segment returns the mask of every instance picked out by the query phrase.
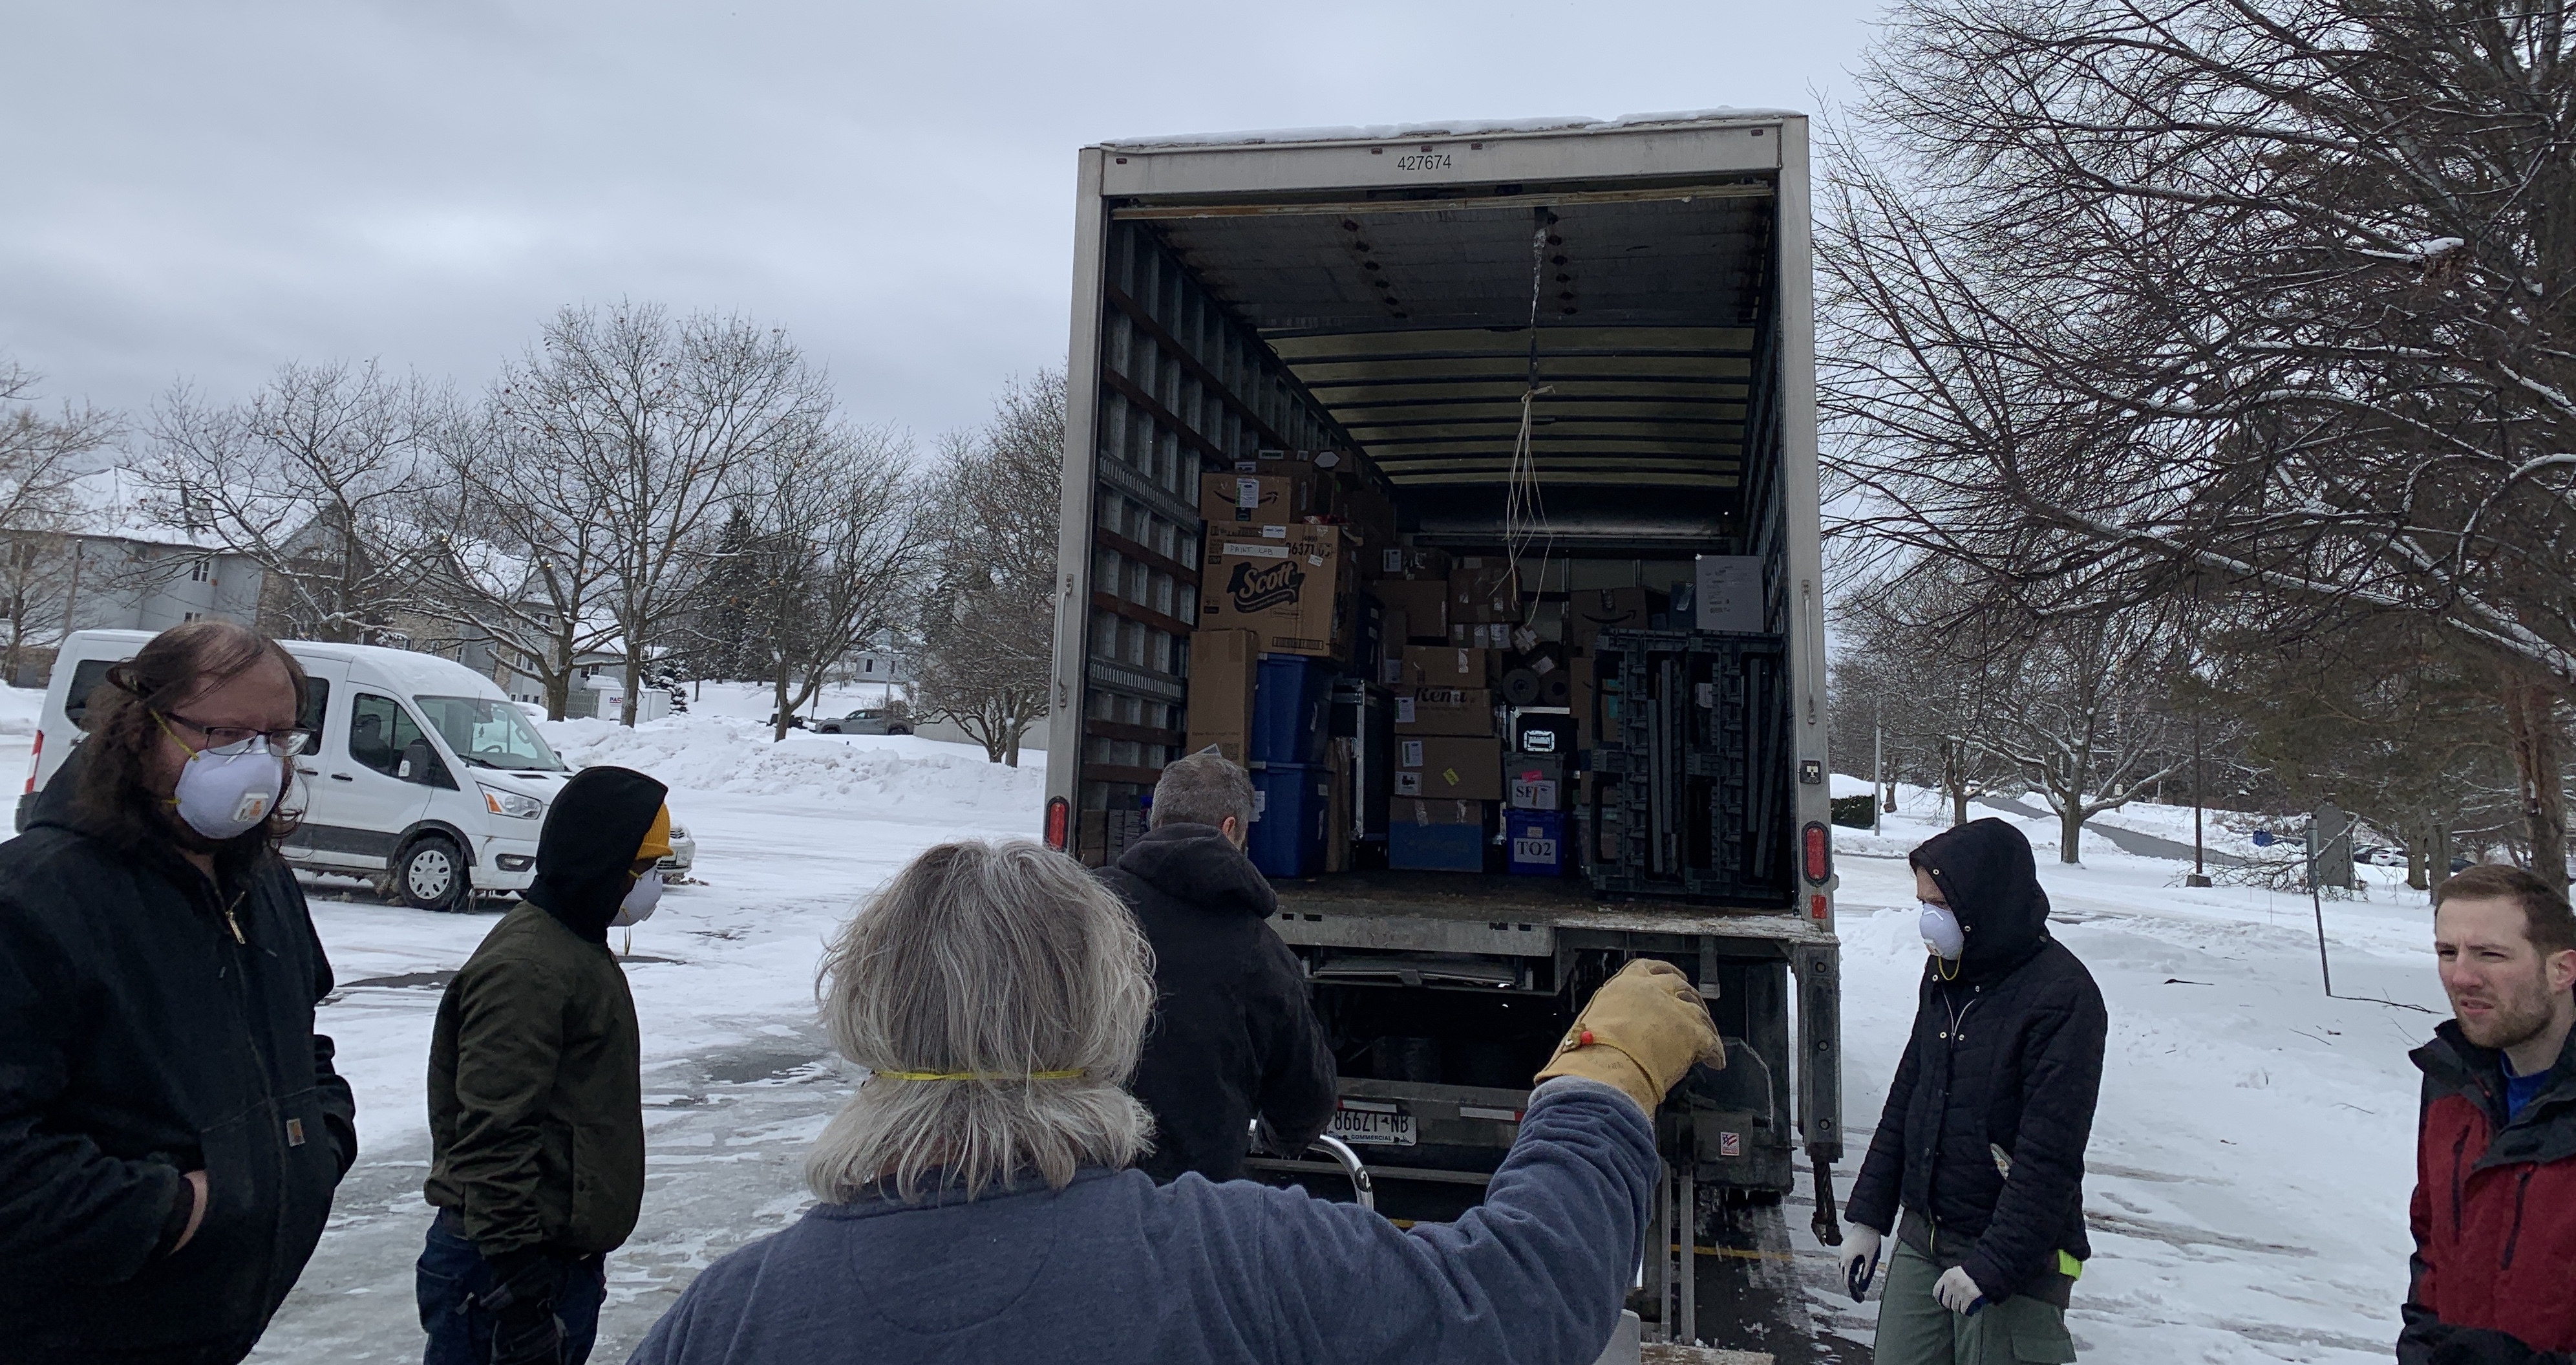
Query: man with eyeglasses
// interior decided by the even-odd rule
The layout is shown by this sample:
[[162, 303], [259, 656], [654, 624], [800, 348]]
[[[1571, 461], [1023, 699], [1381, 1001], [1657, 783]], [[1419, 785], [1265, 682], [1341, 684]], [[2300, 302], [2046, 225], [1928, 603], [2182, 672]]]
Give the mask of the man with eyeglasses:
[[311, 741], [299, 727], [304, 674], [277, 644], [238, 624], [203, 620], [164, 632], [109, 672], [88, 703], [86, 739], [46, 788], [24, 835], [0, 847], [0, 1344], [11, 1361], [223, 1364], [246, 1357], [311, 1256], [356, 1147], [350, 1087], [334, 1072], [332, 1040], [314, 1033], [315, 1007], [334, 981], [298, 884], [275, 850], [293, 826], [287, 759]]
[[648, 918], [661, 894], [657, 862], [672, 852], [664, 785], [640, 772], [604, 766], [585, 769], [565, 783], [546, 816], [526, 901], [501, 919], [444, 992], [433, 1031], [428, 1090], [433, 1165], [424, 1192], [437, 1211], [416, 1269], [427, 1365], [581, 1365], [591, 1350], [604, 1289], [604, 1256], [621, 1245], [637, 1223], [644, 1183], [638, 1020], [623, 970], [607, 944], [608, 930]]

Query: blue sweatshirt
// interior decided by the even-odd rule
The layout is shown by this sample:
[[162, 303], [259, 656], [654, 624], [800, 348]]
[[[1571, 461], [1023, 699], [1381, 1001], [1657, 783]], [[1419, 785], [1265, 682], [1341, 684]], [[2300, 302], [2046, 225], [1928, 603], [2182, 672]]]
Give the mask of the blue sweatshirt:
[[1564, 1077], [1536, 1090], [1517, 1139], [1478, 1207], [1454, 1224], [1399, 1229], [1368, 1210], [1247, 1182], [1211, 1183], [1193, 1173], [1159, 1188], [1140, 1171], [1085, 1170], [1060, 1192], [1036, 1183], [966, 1201], [957, 1196], [908, 1205], [880, 1199], [816, 1206], [789, 1229], [725, 1256], [700, 1275], [632, 1356], [629, 1365], [872, 1365], [1009, 1360], [1017, 1365], [1248, 1361], [1334, 1365], [1371, 1360], [1470, 1360], [1498, 1365], [1589, 1365], [1611, 1334], [1639, 1258], [1651, 1188], [1660, 1170], [1648, 1118], [1617, 1089]]

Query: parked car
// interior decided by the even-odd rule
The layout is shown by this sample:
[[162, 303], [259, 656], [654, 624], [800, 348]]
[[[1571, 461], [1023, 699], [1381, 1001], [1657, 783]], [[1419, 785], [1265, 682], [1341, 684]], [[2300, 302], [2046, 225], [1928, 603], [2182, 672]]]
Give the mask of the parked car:
[[[293, 760], [305, 814], [280, 854], [298, 869], [374, 879], [383, 894], [419, 909], [469, 910], [478, 894], [521, 891], [533, 880], [538, 837], [550, 802], [572, 770], [553, 752], [524, 709], [481, 674], [437, 655], [381, 647], [281, 640], [310, 679], [301, 724], [318, 735], [313, 747]], [[62, 645], [40, 713], [29, 778], [16, 815], [21, 831], [40, 792], [81, 739], [87, 699], [112, 665], [131, 658], [153, 634], [126, 630], [75, 631]], [[675, 827], [673, 856], [661, 866], [685, 875], [694, 858], [694, 845]]]
[[861, 735], [908, 735], [914, 731], [906, 714], [886, 708], [867, 708], [853, 711], [843, 716], [818, 718], [812, 725], [815, 733]]
[[[787, 716], [786, 723], [789, 729], [801, 729], [808, 727], [808, 722], [805, 717], [791, 713]], [[774, 727], [778, 725], [779, 719], [777, 712], [765, 720], [764, 724]]]
[[687, 829], [675, 820], [669, 832], [673, 852], [655, 864], [667, 882], [687, 882], [694, 862], [695, 848], [694, 840]]

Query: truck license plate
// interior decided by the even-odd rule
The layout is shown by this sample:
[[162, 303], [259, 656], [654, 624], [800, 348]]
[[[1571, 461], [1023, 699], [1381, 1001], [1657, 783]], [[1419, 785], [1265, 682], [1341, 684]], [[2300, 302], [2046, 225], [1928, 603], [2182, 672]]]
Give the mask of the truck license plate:
[[1411, 1146], [1417, 1143], [1414, 1118], [1410, 1113], [1343, 1108], [1336, 1111], [1327, 1130], [1329, 1134], [1353, 1145], [1382, 1145]]

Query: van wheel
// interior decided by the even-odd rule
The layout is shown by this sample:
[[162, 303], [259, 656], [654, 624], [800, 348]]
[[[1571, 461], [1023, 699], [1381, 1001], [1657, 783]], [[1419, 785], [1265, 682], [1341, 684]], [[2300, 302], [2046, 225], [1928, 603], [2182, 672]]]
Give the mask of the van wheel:
[[441, 835], [427, 835], [413, 842], [398, 858], [393, 869], [394, 888], [404, 904], [414, 908], [438, 911], [453, 911], [472, 907], [470, 875], [456, 843]]

